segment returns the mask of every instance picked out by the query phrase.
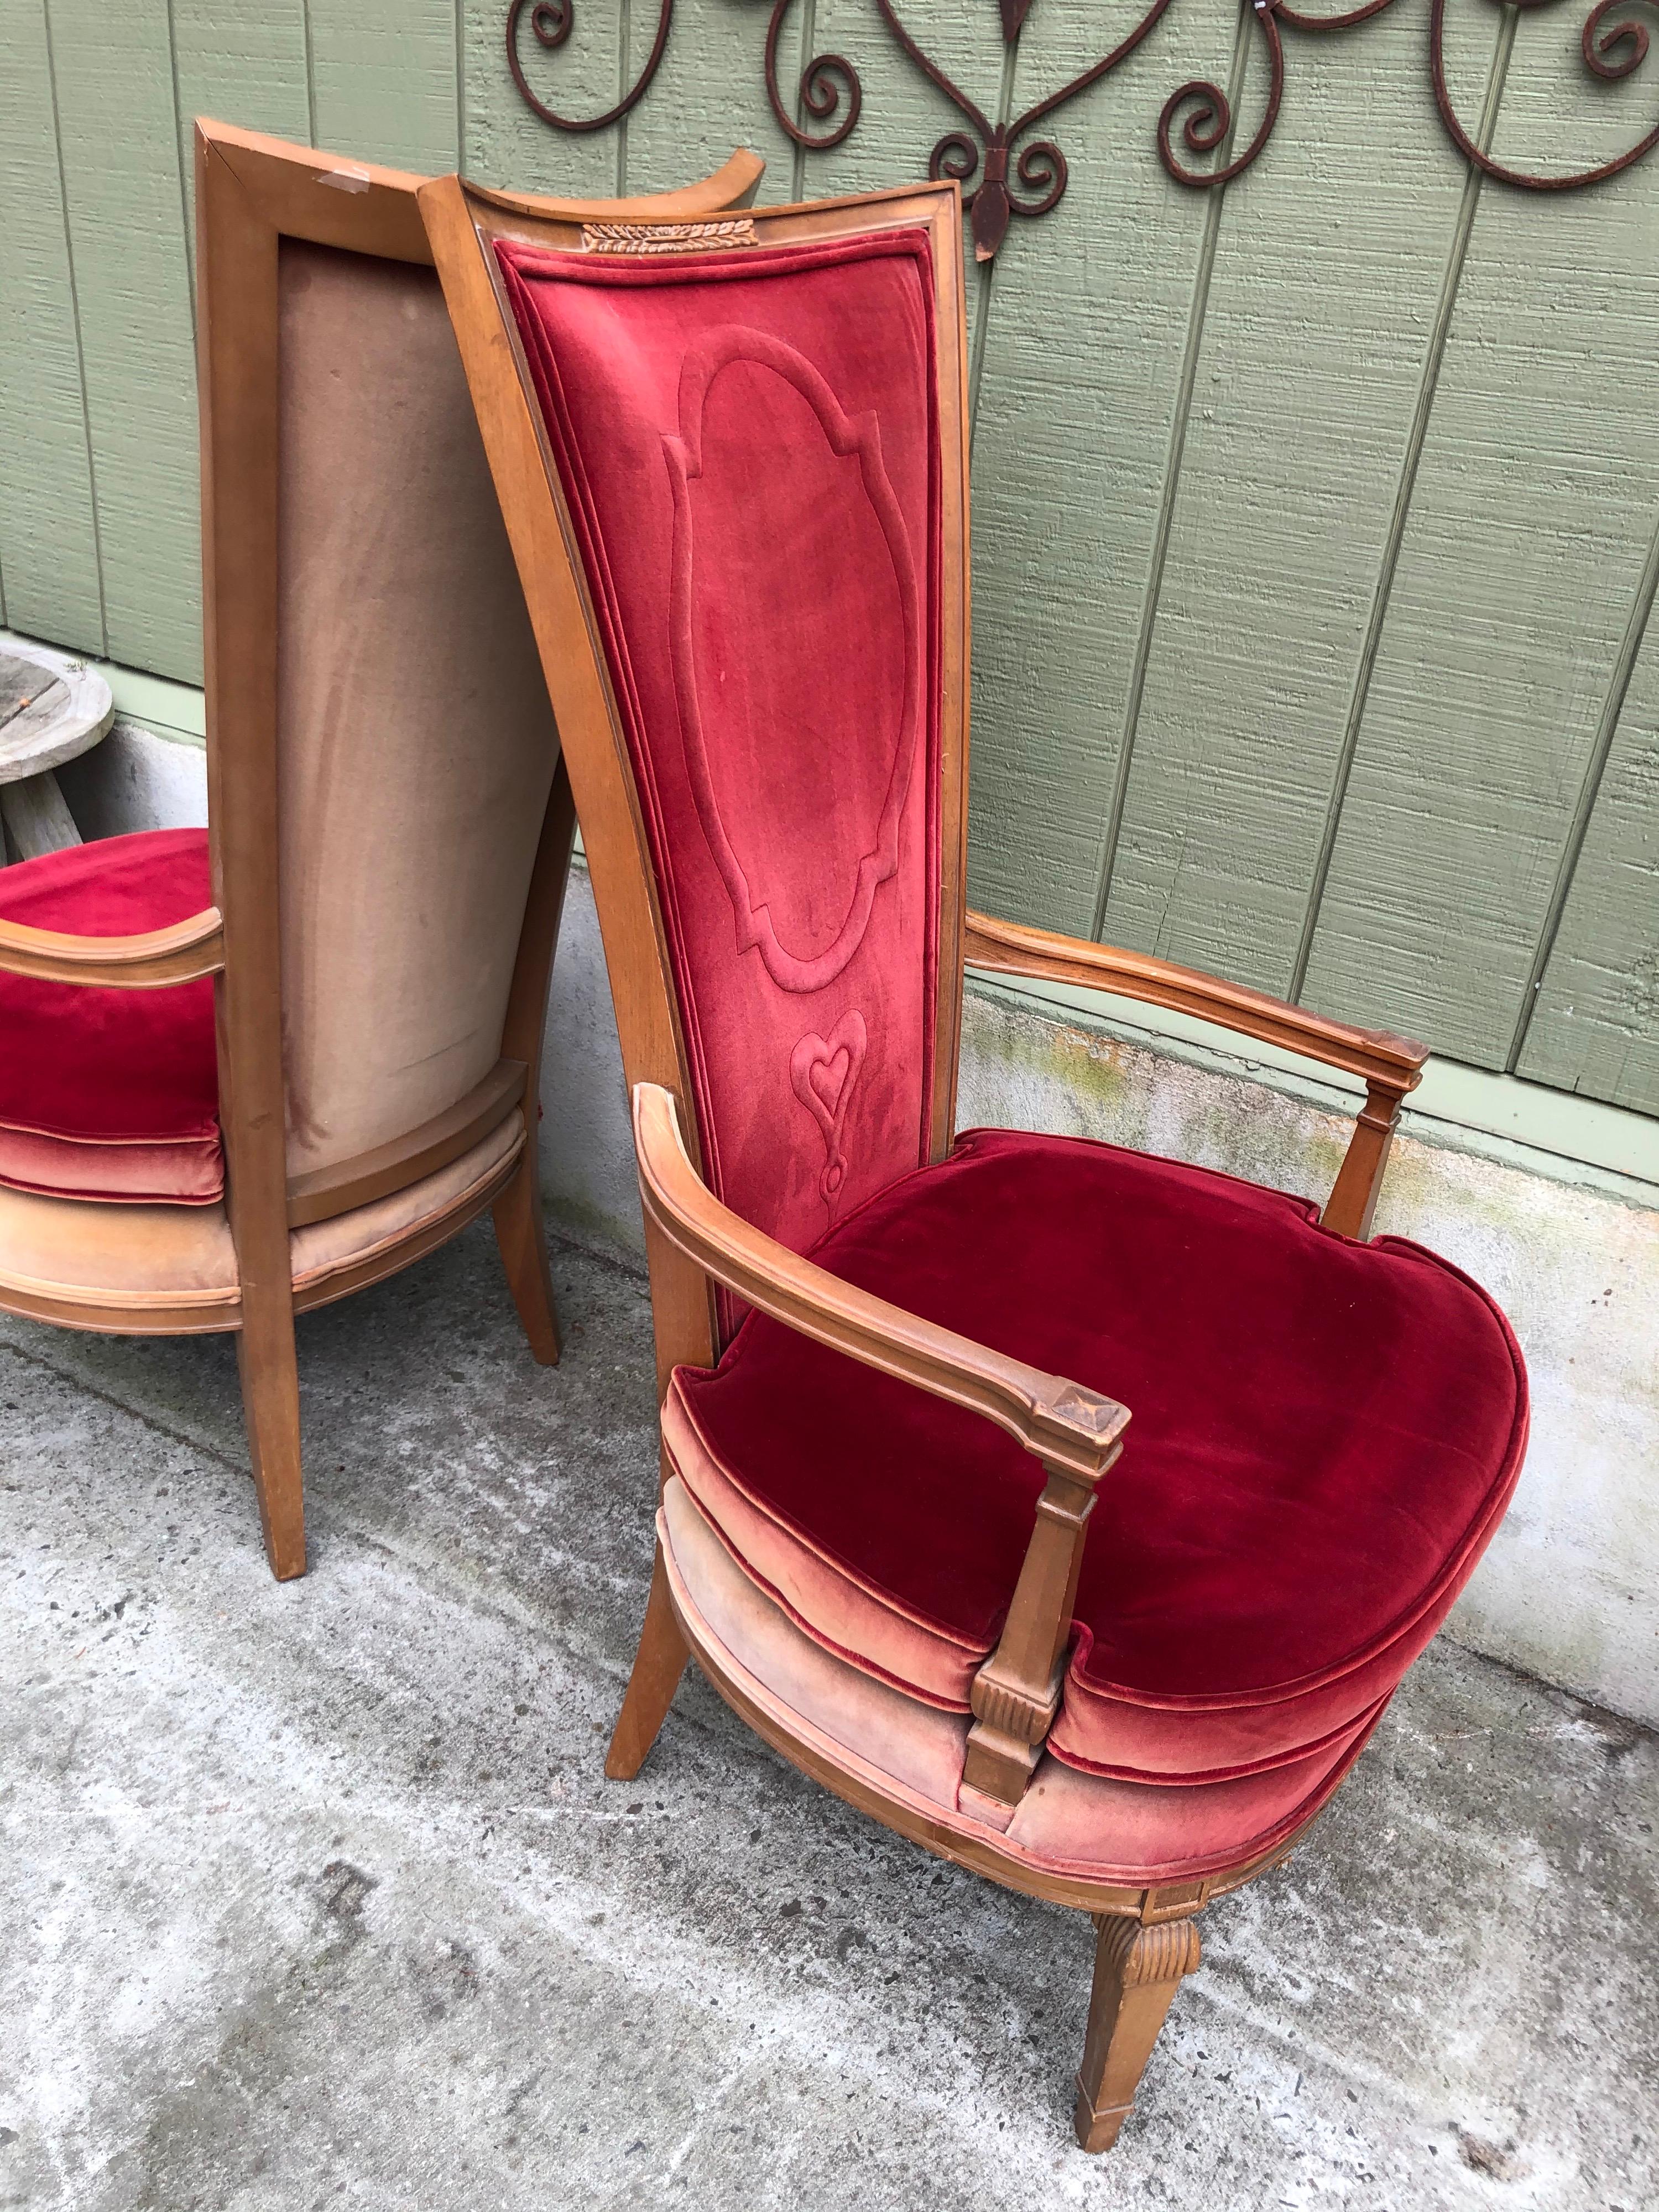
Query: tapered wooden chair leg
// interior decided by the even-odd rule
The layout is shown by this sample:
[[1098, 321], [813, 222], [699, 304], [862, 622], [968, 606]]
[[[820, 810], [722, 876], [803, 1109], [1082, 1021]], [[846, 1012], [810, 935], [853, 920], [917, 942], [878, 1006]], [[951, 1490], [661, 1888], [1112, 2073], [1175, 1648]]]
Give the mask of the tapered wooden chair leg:
[[561, 1346], [542, 1213], [536, 1133], [533, 1123], [518, 1170], [494, 1202], [493, 1216], [496, 1237], [514, 1303], [534, 1358], [540, 1364], [557, 1365]]
[[674, 1615], [661, 1549], [659, 1545], [643, 1626], [630, 1680], [606, 1757], [605, 1773], [612, 1779], [631, 1779], [639, 1771], [653, 1744], [672, 1702], [689, 1656], [689, 1650]]
[[272, 1572], [279, 1582], [299, 1577], [306, 1570], [299, 1393], [292, 1306], [286, 1297], [262, 1298], [244, 1286], [242, 1326], [238, 1339], [238, 1358], [247, 1436], [265, 1547]]
[[1134, 1921], [1107, 1917], [1098, 1937], [1085, 2057], [1078, 2077], [1075, 2126], [1078, 2141], [1086, 2152], [1101, 2152], [1111, 2148], [1130, 2110], [1143, 2073], [1179, 1984], [1200, 1963], [1200, 1948], [1197, 1928], [1190, 1919], [1146, 1926]]

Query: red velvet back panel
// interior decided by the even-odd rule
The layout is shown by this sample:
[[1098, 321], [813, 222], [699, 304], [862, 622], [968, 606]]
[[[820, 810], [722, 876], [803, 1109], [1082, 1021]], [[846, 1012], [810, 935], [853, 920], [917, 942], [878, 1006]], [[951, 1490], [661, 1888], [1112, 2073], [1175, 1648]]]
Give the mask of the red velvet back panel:
[[805, 246], [638, 263], [497, 246], [596, 604], [657, 872], [711, 1187], [742, 1216], [799, 1250], [927, 1153], [939, 903], [939, 470], [931, 253], [926, 233], [905, 229]]

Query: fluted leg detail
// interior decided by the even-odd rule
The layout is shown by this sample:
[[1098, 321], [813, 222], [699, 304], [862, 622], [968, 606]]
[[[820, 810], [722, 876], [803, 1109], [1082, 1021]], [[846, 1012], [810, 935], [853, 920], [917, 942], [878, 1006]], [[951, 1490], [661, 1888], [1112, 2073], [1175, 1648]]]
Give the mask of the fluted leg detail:
[[1200, 1961], [1198, 1928], [1190, 1918], [1146, 1925], [1133, 1920], [1107, 1917], [1098, 1937], [1085, 2051], [1078, 2079], [1075, 2125], [1078, 2141], [1086, 2152], [1103, 2152], [1115, 2143], [1179, 1984]]

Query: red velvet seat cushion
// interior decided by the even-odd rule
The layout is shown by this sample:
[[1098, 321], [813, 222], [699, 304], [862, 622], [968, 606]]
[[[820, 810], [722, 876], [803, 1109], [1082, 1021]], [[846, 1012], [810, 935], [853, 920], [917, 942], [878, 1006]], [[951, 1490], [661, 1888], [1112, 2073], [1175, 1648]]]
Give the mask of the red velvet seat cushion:
[[[1524, 1445], [1528, 1400], [1520, 1355], [1501, 1313], [1476, 1285], [1433, 1254], [1398, 1238], [1358, 1245], [1322, 1230], [1309, 1203], [1208, 1171], [1078, 1139], [981, 1131], [962, 1137], [948, 1161], [900, 1179], [826, 1237], [812, 1254], [821, 1266], [912, 1311], [1122, 1401], [1133, 1414], [1122, 1458], [1103, 1483], [1085, 1548], [1070, 1670], [1050, 1748], [1071, 1765], [1132, 1778], [1178, 1783], [1263, 1770], [1331, 1741], [1389, 1693], [1465, 1582], [1509, 1498]], [[819, 1640], [931, 1703], [963, 1707], [974, 1671], [994, 1643], [1031, 1528], [1041, 1468], [990, 1422], [872, 1371], [755, 1313], [713, 1372], [680, 1370], [664, 1431], [680, 1474], [737, 1556]]]
[[[213, 987], [210, 978], [151, 990], [122, 990], [58, 984], [0, 973], [0, 1184], [51, 1195], [106, 1201], [211, 1203], [223, 1194], [223, 1164], [218, 1120]], [[96, 937], [139, 934], [185, 920], [211, 904], [206, 831], [192, 830], [145, 832], [82, 845], [0, 870], [0, 917], [42, 929]]]

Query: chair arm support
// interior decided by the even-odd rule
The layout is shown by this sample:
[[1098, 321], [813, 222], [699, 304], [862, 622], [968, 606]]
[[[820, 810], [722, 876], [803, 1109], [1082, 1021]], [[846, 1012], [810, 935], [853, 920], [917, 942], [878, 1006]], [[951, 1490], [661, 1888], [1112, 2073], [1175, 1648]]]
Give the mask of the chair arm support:
[[1036, 1522], [998, 1644], [977, 1674], [969, 1695], [975, 1722], [968, 1739], [963, 1784], [1006, 1808], [1017, 1805], [1035, 1769], [1059, 1703], [1086, 1527], [1099, 1479], [1118, 1458], [1130, 1414], [1117, 1401], [1023, 1364], [861, 1291], [792, 1252], [724, 1206], [704, 1185], [685, 1151], [673, 1097], [661, 1086], [641, 1082], [633, 1093], [634, 1128], [642, 1201], [647, 1217], [667, 1239], [709, 1274], [787, 1326], [857, 1360], [993, 1419], [1043, 1462], [1048, 1482], [1036, 1506]]
[[1261, 993], [1155, 957], [969, 912], [965, 918], [963, 964], [994, 972], [1077, 985], [1169, 1007], [1328, 1065], [1364, 1082], [1368, 1096], [1322, 1218], [1325, 1225], [1359, 1240], [1367, 1235], [1401, 1103], [1420, 1080], [1429, 1048], [1407, 1038], [1339, 1023]]
[[634, 1130], [643, 1208], [665, 1237], [708, 1273], [786, 1325], [862, 1363], [991, 1419], [1041, 1460], [1091, 1486], [1116, 1460], [1129, 1413], [1115, 1401], [1068, 1381], [1043, 1372], [884, 1301], [817, 1267], [743, 1220], [709, 1192], [686, 1153], [673, 1097], [659, 1085], [641, 1082], [633, 1093]]
[[0, 918], [0, 971], [66, 984], [134, 989], [156, 988], [215, 975], [224, 967], [222, 919], [217, 908], [212, 907], [163, 929], [131, 936], [88, 937], [44, 930]]

